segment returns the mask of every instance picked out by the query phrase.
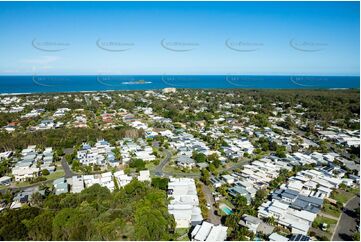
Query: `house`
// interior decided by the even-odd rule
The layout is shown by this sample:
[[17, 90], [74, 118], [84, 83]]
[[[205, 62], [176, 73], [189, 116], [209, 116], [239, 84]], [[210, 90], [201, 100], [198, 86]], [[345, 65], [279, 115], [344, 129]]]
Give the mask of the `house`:
[[81, 176], [74, 176], [72, 177], [72, 181], [71, 192], [74, 193], [80, 193], [84, 188], [84, 184], [83, 177]]
[[254, 217], [250, 215], [244, 214], [239, 222], [240, 225], [246, 227], [251, 231], [256, 234], [258, 226], [259, 226], [261, 222], [262, 224], [262, 220], [256, 217]]
[[179, 166], [186, 168], [191, 168], [195, 166], [196, 164], [195, 160], [185, 155], [181, 155], [176, 158], [176, 164]]
[[37, 187], [32, 187], [26, 188], [15, 195], [13, 199], [14, 202], [27, 203], [29, 202], [33, 194], [37, 192], [40, 192], [39, 189], [38, 185]]
[[42, 120], [38, 126], [37, 128], [38, 130], [42, 130], [51, 129], [55, 127], [55, 125], [54, 120], [50, 119], [46, 119], [48, 120]]
[[237, 186], [234, 186], [228, 189], [228, 192], [230, 196], [234, 197], [243, 196], [247, 199], [247, 203], [250, 204], [251, 202], [251, 198], [252, 198], [249, 192], [244, 188], [240, 186], [236, 185]]
[[233, 184], [235, 180], [235, 178], [233, 176], [229, 175], [223, 175], [222, 178], [227, 184]]
[[55, 194], [58, 195], [60, 194], [69, 192], [68, 184], [65, 178], [63, 177], [64, 178], [60, 178], [53, 181], [54, 191], [55, 189]]
[[199, 224], [195, 226], [191, 233], [191, 237], [192, 241], [225, 241], [227, 237], [227, 229], [229, 228], [222, 225], [215, 225], [208, 222], [204, 221], [201, 225]]
[[343, 178], [342, 181], [342, 183], [349, 187], [352, 187], [354, 184], [354, 180], [353, 179]]
[[109, 189], [109, 191], [113, 191], [115, 186], [113, 180], [112, 173], [110, 172], [106, 172], [104, 173], [92, 175], [84, 175], [83, 178], [85, 186], [86, 187], [90, 187], [94, 185], [94, 184], [98, 184], [103, 187], [105, 187]]
[[150, 174], [149, 170], [143, 170], [138, 173], [140, 173], [138, 177], [138, 180], [142, 182], [146, 181], [150, 182], [151, 181]]
[[92, 147], [85, 143], [82, 145], [82, 149], [77, 152], [77, 158], [81, 164], [86, 165], [93, 165], [104, 166], [108, 165], [112, 166], [116, 166], [120, 163], [119, 162], [115, 160], [115, 156], [113, 150], [116, 147], [111, 146], [107, 141], [103, 140], [98, 140], [94, 146], [95, 147]]
[[125, 174], [123, 170], [119, 170], [121, 171], [116, 171], [113, 175], [116, 180], [119, 187], [123, 187], [131, 182], [132, 178], [132, 177]]
[[186, 228], [202, 223], [203, 219], [199, 206], [199, 202], [195, 183], [194, 179], [188, 178], [170, 178], [170, 182], [168, 184], [168, 197], [171, 198], [168, 208], [169, 213], [173, 215], [176, 222], [176, 228]]
[[7, 176], [2, 176], [4, 177], [0, 177], [0, 185], [5, 185], [6, 186], [11, 184], [11, 177]]
[[12, 169], [12, 173], [15, 178], [15, 181], [24, 181], [37, 177], [40, 171], [40, 169], [36, 167], [31, 167], [30, 168], [29, 163], [24, 163], [24, 166], [16, 166]]
[[291, 229], [292, 233], [307, 235], [307, 233], [317, 215], [318, 214], [303, 210], [298, 210], [293, 208], [288, 204], [281, 202], [278, 200], [274, 200], [272, 201], [268, 201], [262, 204], [258, 209], [258, 218], [265, 218], [274, 217], [276, 222], [280, 225]]
[[216, 188], [217, 188], [221, 187], [224, 183], [223, 181], [216, 177], [211, 177], [210, 180], [211, 184]]
[[290, 241], [311, 241], [310, 237], [302, 234], [293, 234], [289, 240]]
[[200, 170], [201, 168], [201, 170], [206, 168], [210, 166], [209, 165], [207, 162], [203, 162], [199, 163], [196, 163], [196, 165]]
[[265, 223], [260, 219], [256, 217], [250, 215], [244, 214], [239, 222], [240, 225], [244, 227], [246, 227], [252, 232], [255, 234], [260, 233], [267, 235], [271, 234], [273, 232], [274, 228], [274, 227], [269, 225]]
[[13, 152], [11, 151], [8, 151], [0, 153], [0, 161], [4, 159], [9, 159], [13, 154]]
[[288, 238], [281, 235], [275, 232], [276, 233], [272, 233], [268, 238], [269, 238], [269, 241], [286, 241], [290, 240]]

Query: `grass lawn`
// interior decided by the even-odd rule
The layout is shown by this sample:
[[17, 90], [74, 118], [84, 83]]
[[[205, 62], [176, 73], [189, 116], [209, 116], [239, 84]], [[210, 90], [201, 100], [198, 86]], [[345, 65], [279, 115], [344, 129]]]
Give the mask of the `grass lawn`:
[[25, 182], [16, 182], [12, 185], [15, 185], [17, 187], [22, 187], [31, 185], [31, 183], [27, 181], [23, 181]]
[[354, 196], [354, 193], [344, 191], [339, 189], [340, 190], [337, 190], [331, 194], [331, 198], [336, 200], [336, 201], [340, 202], [344, 204], [345, 203]]
[[360, 187], [357, 187], [353, 188], [347, 188], [346, 191], [351, 193], [355, 195], [359, 195], [360, 193]]
[[322, 211], [335, 217], [339, 217], [341, 213], [340, 209], [339, 209], [336, 207], [328, 203], [325, 203], [323, 207]]
[[[177, 228], [176, 230], [175, 228], [174, 238], [178, 240], [179, 237], [184, 236], [178, 241], [190, 241], [188, 237], [188, 236], [189, 229], [187, 228]], [[186, 233], [187, 235], [185, 235]]]
[[65, 176], [65, 172], [61, 169], [56, 170], [55, 172], [48, 174], [50, 175], [44, 176], [48, 179], [47, 180], [55, 179]]
[[155, 166], [155, 164], [151, 162], [149, 162], [145, 164], [145, 168], [149, 170], [154, 170]]
[[235, 208], [233, 204], [229, 201], [225, 199], [223, 199], [224, 200], [220, 200], [218, 203], [220, 204], [221, 203], [227, 204], [226, 205], [232, 209], [234, 209]]
[[320, 228], [320, 226], [324, 223], [328, 224], [329, 225], [336, 224], [337, 222], [336, 220], [328, 218], [318, 215], [317, 216], [312, 225], [315, 228]]

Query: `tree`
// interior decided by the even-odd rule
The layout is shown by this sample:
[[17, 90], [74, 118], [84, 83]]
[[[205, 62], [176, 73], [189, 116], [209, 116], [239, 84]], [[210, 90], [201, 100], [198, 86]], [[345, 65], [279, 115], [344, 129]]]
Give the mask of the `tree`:
[[44, 199], [42, 195], [38, 192], [37, 192], [33, 194], [32, 193], [31, 200], [31, 204], [36, 207], [42, 207]]
[[0, 214], [0, 240], [28, 240], [28, 232], [27, 228], [24, 223], [21, 222], [25, 219], [32, 219], [38, 215], [40, 211], [38, 208], [28, 207], [17, 209], [16, 210], [10, 209], [3, 210]]
[[276, 156], [280, 157], [281, 158], [285, 158], [286, 156], [286, 152], [285, 154], [286, 148], [283, 146], [278, 146], [276, 150]]
[[168, 186], [168, 178], [153, 177], [151, 183], [152, 186], [166, 191]]
[[265, 218], [265, 222], [271, 225], [275, 225], [276, 221], [275, 223], [275, 218], [273, 216]]
[[259, 191], [258, 189], [255, 195], [255, 199], [253, 199], [253, 206], [257, 208], [258, 207], [261, 205], [266, 198], [268, 194], [268, 191], [265, 189], [260, 189]]
[[135, 236], [136, 240], [169, 240], [168, 231], [168, 223], [167, 219], [163, 215], [161, 211], [156, 208], [149, 206], [143, 206], [138, 207], [135, 214]]
[[44, 168], [41, 172], [42, 175], [46, 176], [50, 174], [49, 170], [45, 169]]
[[28, 231], [29, 239], [30, 240], [47, 241], [52, 240], [52, 235], [51, 233], [54, 214], [55, 213], [49, 210], [45, 210], [45, 211], [34, 218], [33, 220], [29, 219], [23, 221]]
[[196, 152], [193, 152], [192, 157], [197, 163], [203, 163], [207, 161], [207, 156], [205, 154]]
[[232, 239], [240, 241], [249, 241], [251, 237], [251, 239], [252, 241], [253, 233], [249, 231], [246, 227], [240, 227], [240, 228], [234, 231], [234, 235], [231, 237], [233, 237]]
[[137, 173], [138, 172], [145, 169], [145, 162], [141, 159], [132, 159], [129, 163], [129, 167], [134, 168], [136, 168]]
[[240, 210], [246, 207], [247, 207], [248, 203], [247, 199], [245, 199], [247, 198], [241, 195], [237, 195], [239, 196], [235, 197], [233, 201], [234, 201], [234, 203], [238, 210]]
[[209, 182], [210, 178], [210, 174], [208, 170], [204, 169], [201, 171], [201, 180], [204, 184], [208, 185], [210, 181]]
[[353, 239], [355, 241], [360, 241], [360, 232], [356, 232], [355, 234], [354, 232]]

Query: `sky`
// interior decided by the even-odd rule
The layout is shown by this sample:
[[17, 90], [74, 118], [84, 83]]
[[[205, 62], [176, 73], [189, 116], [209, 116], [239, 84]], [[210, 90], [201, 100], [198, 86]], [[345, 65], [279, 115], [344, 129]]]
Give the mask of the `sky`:
[[360, 75], [360, 23], [359, 2], [0, 2], [0, 75], [27, 75], [38, 74], [67, 75], [126, 74], [158, 75], [167, 74], [198, 74], [213, 75], [217, 74], [250, 75]]

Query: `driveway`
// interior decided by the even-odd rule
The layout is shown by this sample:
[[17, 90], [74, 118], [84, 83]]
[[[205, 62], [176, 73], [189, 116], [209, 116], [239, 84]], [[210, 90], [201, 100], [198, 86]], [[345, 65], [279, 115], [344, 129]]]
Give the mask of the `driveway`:
[[357, 226], [359, 222], [357, 217], [353, 210], [360, 207], [360, 196], [356, 196], [347, 202], [347, 203], [344, 208], [340, 218], [335, 229], [335, 231], [331, 240], [334, 241], [351, 241], [353, 240], [352, 236], [357, 230], [356, 226]]
[[208, 186], [207, 186], [202, 182], [201, 181], [202, 190], [205, 196], [205, 198], [208, 204], [212, 205], [211, 206], [208, 213], [208, 219], [207, 219], [209, 222], [214, 224], [217, 225], [221, 223], [220, 217], [216, 215], [215, 214], [216, 208], [214, 207], [215, 201], [211, 191]]

